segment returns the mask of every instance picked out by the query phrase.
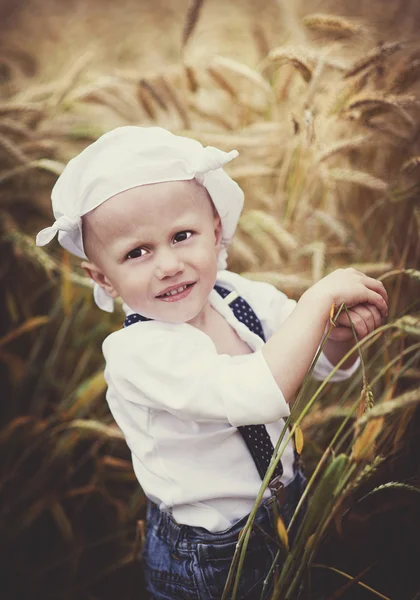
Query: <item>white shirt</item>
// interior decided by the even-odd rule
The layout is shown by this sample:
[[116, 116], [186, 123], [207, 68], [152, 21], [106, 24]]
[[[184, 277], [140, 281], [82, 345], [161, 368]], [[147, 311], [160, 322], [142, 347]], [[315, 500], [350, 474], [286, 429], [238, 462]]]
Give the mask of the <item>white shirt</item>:
[[[139, 322], [112, 334], [104, 341], [103, 350], [106, 361], [105, 375], [108, 385], [107, 400], [115, 420], [123, 432], [131, 452], [135, 474], [146, 495], [162, 509], [171, 512], [177, 522], [193, 526], [201, 526], [212, 532], [223, 530], [250, 512], [261, 484], [261, 479], [243, 439], [236, 428], [243, 425], [264, 423], [275, 447], [290, 410], [261, 352], [264, 342], [237, 319], [219, 294], [214, 289], [209, 296], [210, 303], [253, 350], [252, 354], [233, 356], [218, 354], [210, 336], [189, 324], [174, 324], [158, 321]], [[297, 304], [270, 284], [249, 280], [229, 271], [219, 271], [216, 283], [230, 290], [234, 290], [249, 303], [260, 320], [267, 340], [292, 311]], [[283, 471], [282, 481], [286, 484], [293, 475], [293, 448], [290, 442], [282, 458]], [[314, 370], [314, 377], [322, 381], [334, 367], [322, 353]], [[359, 366], [359, 360], [347, 370], [338, 370], [331, 380], [340, 381], [351, 376]]]

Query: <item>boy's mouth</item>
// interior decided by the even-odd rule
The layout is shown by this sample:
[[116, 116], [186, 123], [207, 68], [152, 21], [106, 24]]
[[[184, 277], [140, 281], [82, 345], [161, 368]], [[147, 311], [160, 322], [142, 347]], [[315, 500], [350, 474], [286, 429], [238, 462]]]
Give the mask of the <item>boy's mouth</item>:
[[155, 298], [162, 300], [169, 302], [179, 300], [185, 297], [190, 293], [191, 289], [196, 282], [190, 282], [188, 283], [184, 283], [177, 286], [173, 286], [167, 289], [162, 293]]

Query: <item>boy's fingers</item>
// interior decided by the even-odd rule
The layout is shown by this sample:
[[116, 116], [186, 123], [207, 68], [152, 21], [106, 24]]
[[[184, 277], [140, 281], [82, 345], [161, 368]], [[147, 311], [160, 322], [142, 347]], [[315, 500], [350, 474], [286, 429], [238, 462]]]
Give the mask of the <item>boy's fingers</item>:
[[366, 279], [366, 283], [367, 287], [381, 295], [383, 299], [387, 302], [388, 302], [388, 295], [385, 287], [382, 282], [371, 277], [365, 275]]
[[367, 304], [363, 306], [365, 307], [364, 308], [370, 312], [372, 316], [374, 327], [375, 329], [379, 327], [380, 327], [382, 320], [381, 314], [378, 310], [374, 305]]
[[368, 301], [364, 304], [372, 304], [378, 309], [382, 316], [386, 317], [388, 313], [388, 307], [387, 302], [381, 294], [371, 290], [369, 290], [368, 297]]

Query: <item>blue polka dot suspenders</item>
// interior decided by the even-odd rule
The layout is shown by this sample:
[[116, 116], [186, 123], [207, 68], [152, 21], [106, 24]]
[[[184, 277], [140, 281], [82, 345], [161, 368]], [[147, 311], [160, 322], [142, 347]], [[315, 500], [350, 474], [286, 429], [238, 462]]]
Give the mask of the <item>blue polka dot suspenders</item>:
[[[274, 448], [266, 428], [262, 423], [255, 425], [241, 426], [237, 428], [241, 434], [253, 459], [260, 476], [262, 480], [266, 473]], [[232, 311], [237, 319], [244, 324], [265, 342], [265, 336], [260, 321], [251, 307], [244, 299], [235, 293], [232, 300], [228, 303]], [[218, 292], [220, 296], [228, 301], [231, 292], [225, 288], [216, 285], [214, 289]], [[281, 476], [283, 472], [282, 464], [279, 462], [273, 475], [273, 479]]]
[[[266, 428], [263, 424], [239, 426], [238, 429], [253, 459], [261, 479], [265, 476], [274, 448]], [[216, 285], [214, 288], [222, 298], [226, 299], [236, 318], [244, 324], [265, 342], [265, 336], [260, 321], [251, 307], [246, 301], [235, 293], [221, 286]], [[149, 321], [150, 319], [138, 314], [130, 314], [125, 320], [124, 327], [126, 327], [140, 321]], [[278, 482], [283, 472], [281, 462], [279, 462], [276, 467], [273, 477], [272, 482]], [[231, 302], [229, 296], [232, 295]]]

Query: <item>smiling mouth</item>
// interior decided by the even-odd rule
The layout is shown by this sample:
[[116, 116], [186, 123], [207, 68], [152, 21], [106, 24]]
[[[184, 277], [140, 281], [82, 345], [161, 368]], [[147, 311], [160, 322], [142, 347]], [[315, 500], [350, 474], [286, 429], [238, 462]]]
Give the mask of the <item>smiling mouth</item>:
[[156, 296], [156, 298], [167, 300], [172, 298], [183, 297], [187, 294], [184, 293], [191, 288], [194, 284], [196, 282], [192, 282], [194, 283], [185, 284], [171, 290], [160, 295]]

